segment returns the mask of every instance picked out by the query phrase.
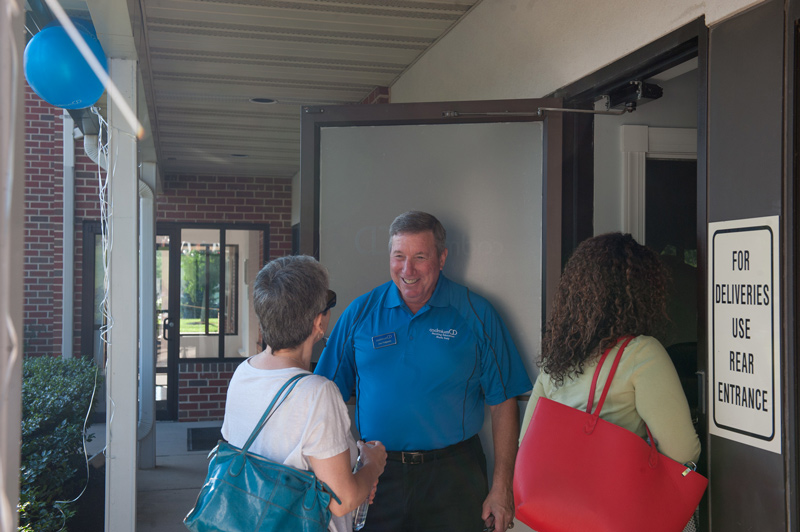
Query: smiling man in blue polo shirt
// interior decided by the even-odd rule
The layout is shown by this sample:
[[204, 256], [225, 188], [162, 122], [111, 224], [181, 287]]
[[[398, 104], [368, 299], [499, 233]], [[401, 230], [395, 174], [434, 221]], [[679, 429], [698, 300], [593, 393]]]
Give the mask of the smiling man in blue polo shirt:
[[[390, 281], [357, 298], [339, 318], [315, 371], [336, 382], [345, 400], [356, 394], [355, 421], [363, 440], [379, 440], [387, 447], [389, 458], [364, 530], [369, 532], [434, 531], [480, 531], [489, 526], [500, 532], [513, 526], [512, 479], [519, 427], [516, 397], [533, 388], [508, 331], [489, 302], [463, 286], [449, 280], [441, 273], [447, 257], [445, 229], [433, 215], [413, 210], [397, 216], [390, 228]], [[492, 487], [489, 491], [485, 458], [478, 435], [484, 421], [484, 403], [490, 407], [495, 455]]]

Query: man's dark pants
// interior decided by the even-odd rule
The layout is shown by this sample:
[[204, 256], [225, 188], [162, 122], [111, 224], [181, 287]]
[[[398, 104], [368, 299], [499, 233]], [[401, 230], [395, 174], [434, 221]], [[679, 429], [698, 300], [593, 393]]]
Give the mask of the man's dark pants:
[[420, 457], [407, 453], [403, 456], [390, 451], [384, 474], [380, 477], [374, 502], [370, 507], [363, 532], [479, 532], [483, 530], [482, 505], [488, 493], [486, 461], [479, 438], [475, 437], [440, 451], [422, 453], [422, 463], [402, 463], [403, 458], [408, 462], [419, 461]]

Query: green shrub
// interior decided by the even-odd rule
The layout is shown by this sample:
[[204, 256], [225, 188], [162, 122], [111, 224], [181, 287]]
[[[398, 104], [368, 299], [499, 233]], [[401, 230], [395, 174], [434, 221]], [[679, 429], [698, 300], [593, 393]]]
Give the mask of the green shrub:
[[83, 426], [89, 409], [96, 378], [99, 386], [100, 377], [96, 375], [96, 366], [91, 360], [82, 358], [66, 359], [50, 357], [25, 358], [23, 365], [22, 400], [22, 431], [19, 518], [19, 530], [26, 532], [58, 532], [75, 512], [74, 505], [57, 503], [74, 499], [81, 491], [86, 481], [83, 445], [84, 431]]

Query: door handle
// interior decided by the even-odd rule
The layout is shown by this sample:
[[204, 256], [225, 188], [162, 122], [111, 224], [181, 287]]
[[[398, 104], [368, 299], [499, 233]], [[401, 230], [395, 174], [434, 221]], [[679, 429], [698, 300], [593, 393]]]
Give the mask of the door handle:
[[169, 341], [170, 339], [168, 332], [170, 329], [174, 327], [174, 322], [173, 320], [169, 318], [165, 318], [163, 321], [163, 326], [162, 324], [163, 332], [163, 336], [164, 340]]
[[698, 388], [698, 399], [699, 403], [698, 408], [701, 414], [706, 415], [706, 376], [705, 371], [697, 371], [696, 374], [698, 378], [697, 382]]

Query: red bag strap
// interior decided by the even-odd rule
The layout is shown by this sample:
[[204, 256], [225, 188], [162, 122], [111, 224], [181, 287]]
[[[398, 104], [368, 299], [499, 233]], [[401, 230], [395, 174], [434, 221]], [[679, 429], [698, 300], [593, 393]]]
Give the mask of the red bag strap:
[[[603, 405], [610, 388], [611, 382], [615, 374], [625, 348], [634, 337], [632, 336], [627, 336], [622, 338], [623, 342], [619, 349], [612, 366], [597, 407], [593, 415], [599, 416]], [[611, 346], [604, 352], [599, 361], [594, 374], [587, 404], [586, 412], [592, 414], [591, 410], [594, 400], [594, 396], [597, 382], [599, 377], [600, 371], [610, 351], [615, 346]]]
[[[594, 413], [591, 412], [594, 397], [594, 393], [601, 368], [610, 351], [615, 346], [612, 346], [604, 352], [599, 361], [594, 374], [588, 401], [586, 412], [592, 414], [592, 418], [585, 425], [584, 430], [588, 435], [593, 432], [603, 405], [610, 388], [611, 382], [615, 374], [623, 353], [628, 344], [634, 337], [632, 336], [627, 336], [622, 338], [624, 341], [620, 347], [610, 371], [597, 407]], [[649, 438], [649, 444], [651, 448], [649, 459], [649, 465], [653, 468], [657, 466], [659, 454], [653, 437], [646, 423], [645, 428]]]
[[591, 385], [588, 399], [587, 404], [586, 413], [591, 414], [591, 409], [593, 405], [596, 386], [601, 368], [606, 358], [610, 351], [614, 346], [614, 344], [605, 350], [605, 352], [601, 356], [598, 362], [595, 372], [593, 376], [593, 380]]

